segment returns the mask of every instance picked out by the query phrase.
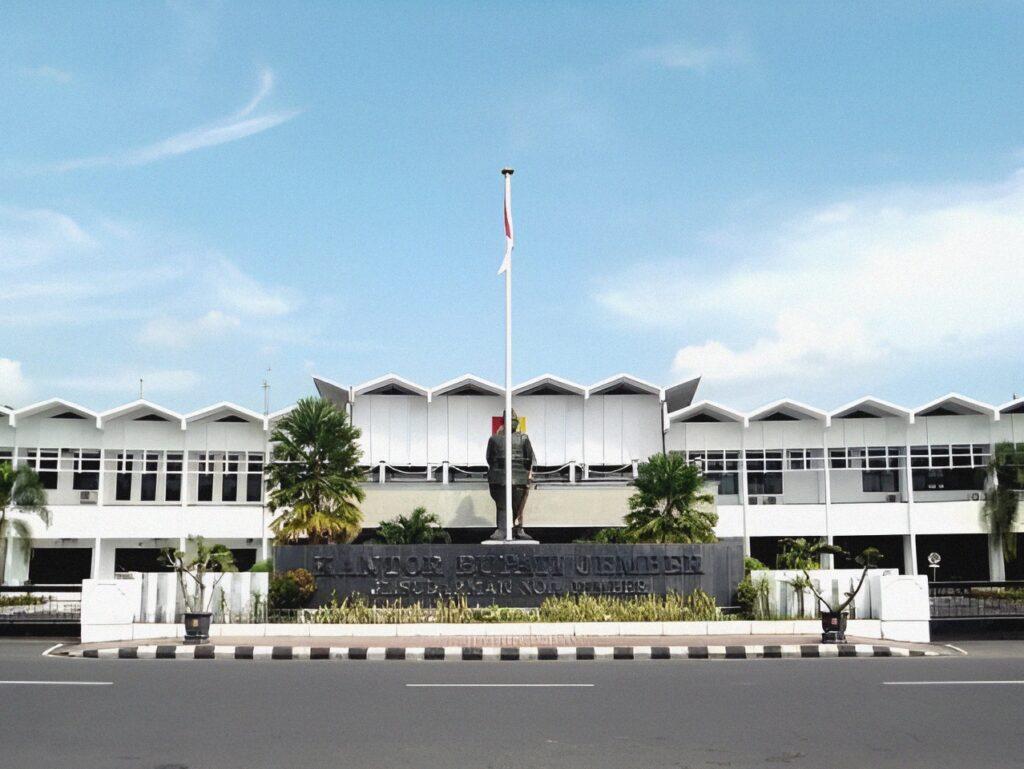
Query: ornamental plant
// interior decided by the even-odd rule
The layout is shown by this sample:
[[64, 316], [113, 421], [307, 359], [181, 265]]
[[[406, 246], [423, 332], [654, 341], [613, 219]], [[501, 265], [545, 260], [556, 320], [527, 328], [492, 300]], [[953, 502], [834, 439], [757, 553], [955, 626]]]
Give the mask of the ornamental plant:
[[1024, 444], [1015, 444], [1008, 442], [1002, 442], [995, 445], [992, 457], [988, 466], [988, 475], [989, 479], [982, 508], [982, 518], [987, 522], [990, 533], [1001, 542], [1004, 560], [1008, 562], [1017, 558], [1017, 539], [1015, 528], [1020, 506], [1020, 489], [1024, 488]]
[[[161, 560], [172, 568], [177, 575], [187, 613], [206, 613], [210, 611], [210, 604], [216, 588], [226, 572], [237, 572], [233, 555], [228, 547], [222, 544], [207, 545], [202, 536], [188, 538], [187, 542], [192, 545], [190, 553], [187, 545], [185, 551], [168, 548], [162, 553]], [[215, 578], [208, 585], [206, 578], [210, 574], [216, 574]]]

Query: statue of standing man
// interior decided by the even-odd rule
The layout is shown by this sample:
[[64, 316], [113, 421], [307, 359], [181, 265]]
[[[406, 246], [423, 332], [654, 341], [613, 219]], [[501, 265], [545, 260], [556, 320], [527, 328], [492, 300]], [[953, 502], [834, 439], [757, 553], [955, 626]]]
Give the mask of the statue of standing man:
[[[513, 520], [512, 539], [531, 541], [534, 539], [523, 529], [523, 514], [529, 490], [529, 484], [536, 459], [529, 437], [518, 430], [519, 423], [517, 415], [513, 409], [511, 422], [512, 436], [512, 494]], [[488, 469], [488, 481], [490, 494], [496, 505], [497, 528], [489, 539], [494, 540], [504, 540], [506, 531], [505, 489], [506, 479], [505, 456], [505, 425], [509, 420], [505, 419], [502, 427], [489, 438], [486, 453]]]

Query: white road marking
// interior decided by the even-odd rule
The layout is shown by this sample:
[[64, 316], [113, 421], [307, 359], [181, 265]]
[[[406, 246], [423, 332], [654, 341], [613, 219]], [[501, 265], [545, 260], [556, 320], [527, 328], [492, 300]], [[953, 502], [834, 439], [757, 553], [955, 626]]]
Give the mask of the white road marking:
[[29, 680], [2, 680], [0, 685], [29, 685], [52, 686], [109, 686], [114, 684], [110, 681], [51, 681]]
[[1024, 680], [953, 680], [947, 681], [935, 680], [933, 681], [884, 681], [883, 685], [903, 686], [952, 685], [1024, 685]]
[[408, 683], [404, 686], [411, 688], [592, 688], [596, 684], [588, 683]]
[[63, 643], [59, 643], [54, 645], [43, 651], [41, 656], [48, 656], [52, 652], [57, 649], [63, 646]]

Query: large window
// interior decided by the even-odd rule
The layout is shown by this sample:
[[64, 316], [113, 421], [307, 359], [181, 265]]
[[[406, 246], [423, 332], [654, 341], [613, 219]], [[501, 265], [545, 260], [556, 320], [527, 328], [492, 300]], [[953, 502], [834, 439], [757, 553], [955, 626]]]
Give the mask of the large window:
[[99, 490], [100, 470], [100, 450], [95, 450], [72, 450], [73, 489], [81, 491], [95, 491]]
[[842, 447], [829, 449], [829, 466], [833, 469], [851, 469], [896, 470], [903, 467], [905, 462], [905, 449], [901, 446], [875, 446], [873, 447]]
[[717, 495], [735, 495], [739, 493], [739, 476], [740, 452], [731, 450], [711, 450], [709, 451], [690, 451], [687, 455], [687, 461], [700, 467], [706, 480], [712, 483], [716, 483], [718, 488]]
[[134, 466], [132, 455], [128, 452], [120, 452], [117, 456], [115, 499], [118, 501], [130, 501], [132, 493], [132, 477]]
[[180, 452], [169, 452], [166, 456], [165, 500], [169, 502], [179, 502], [181, 499], [183, 454]]
[[987, 444], [955, 444], [951, 445], [919, 445], [911, 447], [912, 484], [915, 491], [959, 490], [968, 490], [979, 491], [984, 489], [987, 474], [986, 467], [991, 455], [991, 447]]
[[56, 490], [58, 486], [58, 449], [22, 449], [21, 453], [25, 464], [35, 470], [39, 477], [44, 488], [48, 490]]
[[263, 455], [259, 453], [248, 453], [246, 500], [248, 502], [260, 502], [262, 498], [263, 474]]
[[888, 492], [892, 493], [899, 492], [901, 485], [900, 480], [901, 472], [896, 470], [864, 470], [862, 473], [862, 490], [865, 492]]
[[157, 485], [160, 455], [156, 452], [146, 452], [144, 462], [144, 472], [141, 477], [140, 497], [141, 501], [156, 501]]
[[197, 500], [200, 502], [211, 502], [213, 499], [213, 470], [214, 462], [213, 455], [205, 452], [199, 452], [196, 465], [197, 473]]
[[748, 495], [781, 495], [783, 491], [783, 452], [779, 450], [747, 450], [746, 455]]
[[240, 454], [236, 453], [229, 453], [227, 456], [226, 465], [222, 480], [222, 492], [221, 499], [225, 502], [233, 502], [237, 501], [238, 489], [238, 477], [240, 458]]

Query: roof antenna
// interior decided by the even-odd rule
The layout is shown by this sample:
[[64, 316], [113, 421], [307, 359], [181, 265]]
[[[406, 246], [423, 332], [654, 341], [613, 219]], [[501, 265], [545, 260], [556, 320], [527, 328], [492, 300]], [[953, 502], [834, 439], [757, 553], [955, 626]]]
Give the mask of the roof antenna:
[[264, 415], [269, 416], [270, 396], [270, 388], [269, 377], [271, 370], [270, 366], [266, 370], [267, 376], [263, 379], [262, 388], [264, 392]]
[[144, 399], [144, 380], [140, 376], [139, 381], [139, 399], [142, 400]]

